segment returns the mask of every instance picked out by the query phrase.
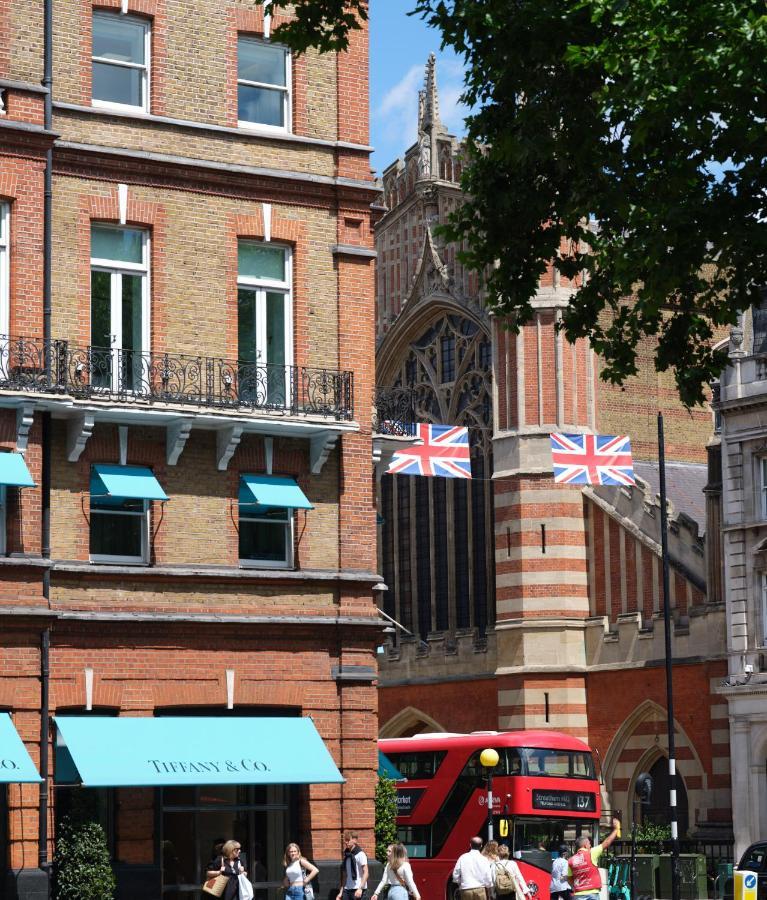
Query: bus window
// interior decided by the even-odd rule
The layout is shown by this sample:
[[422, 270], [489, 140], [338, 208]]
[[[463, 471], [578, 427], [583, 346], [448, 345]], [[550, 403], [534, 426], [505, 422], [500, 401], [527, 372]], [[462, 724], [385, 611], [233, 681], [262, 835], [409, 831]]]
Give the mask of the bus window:
[[426, 779], [433, 778], [446, 754], [446, 751], [427, 751], [420, 752], [387, 753], [388, 758], [399, 772], [408, 779]]
[[431, 856], [429, 847], [430, 835], [430, 830], [429, 826], [401, 826], [397, 828], [397, 840], [405, 845], [409, 858], [427, 858]]
[[523, 775], [523, 760], [518, 748], [511, 747], [507, 748], [502, 748], [500, 752], [501, 759], [499, 765], [493, 774], [514, 776], [513, 775]]
[[514, 857], [550, 872], [553, 858], [551, 852], [557, 852], [560, 845], [564, 843], [574, 852], [576, 839], [585, 835], [595, 840], [596, 821], [590, 820], [575, 820], [525, 817], [514, 820], [512, 849]]
[[590, 753], [584, 752], [538, 748], [523, 748], [519, 751], [522, 758], [524, 773], [530, 776], [547, 777], [577, 777], [595, 779], [593, 760]]
[[485, 771], [480, 762], [480, 752], [476, 751], [472, 755], [451, 787], [433, 821], [432, 826], [432, 845], [431, 850], [433, 855], [438, 855], [464, 808], [476, 789], [481, 787], [485, 784], [483, 776]]

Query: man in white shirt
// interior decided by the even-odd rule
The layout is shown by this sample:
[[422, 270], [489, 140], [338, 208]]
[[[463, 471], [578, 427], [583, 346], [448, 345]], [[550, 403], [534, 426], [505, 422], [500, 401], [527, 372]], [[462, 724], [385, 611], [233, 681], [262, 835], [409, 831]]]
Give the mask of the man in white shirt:
[[492, 885], [492, 873], [489, 862], [481, 853], [483, 843], [481, 837], [472, 837], [470, 850], [459, 857], [453, 871], [453, 881], [459, 886], [461, 900], [487, 900], [490, 896], [490, 892]]
[[358, 836], [356, 832], [347, 831], [343, 833], [344, 851], [344, 856], [341, 866], [341, 878], [340, 889], [336, 900], [360, 900], [367, 887], [368, 875], [368, 867], [367, 856], [357, 842]]

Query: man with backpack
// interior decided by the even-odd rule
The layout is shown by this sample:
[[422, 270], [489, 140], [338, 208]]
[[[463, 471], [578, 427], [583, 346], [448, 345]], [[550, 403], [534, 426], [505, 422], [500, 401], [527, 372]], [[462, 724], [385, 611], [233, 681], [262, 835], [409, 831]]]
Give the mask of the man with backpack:
[[496, 897], [508, 896], [516, 893], [517, 900], [530, 900], [532, 894], [515, 860], [511, 859], [508, 845], [500, 844], [498, 848], [498, 858], [493, 864], [494, 890]]

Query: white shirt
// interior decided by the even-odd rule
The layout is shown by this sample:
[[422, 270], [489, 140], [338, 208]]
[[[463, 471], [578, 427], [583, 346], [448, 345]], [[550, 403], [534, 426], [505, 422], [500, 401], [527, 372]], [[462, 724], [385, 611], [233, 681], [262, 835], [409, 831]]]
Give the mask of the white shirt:
[[559, 891], [565, 891], [570, 889], [570, 885], [567, 880], [568, 860], [563, 857], [559, 857], [553, 861], [552, 867], [550, 887], [550, 892]]
[[290, 885], [304, 885], [304, 871], [301, 865], [300, 859], [296, 859], [287, 866], [285, 870], [285, 874]]
[[356, 863], [357, 871], [356, 878], [352, 878], [350, 872], [350, 858], [346, 858], [344, 862], [344, 868], [346, 877], [345, 888], [351, 890], [363, 889], [367, 886], [362, 883], [363, 867], [367, 865], [367, 856], [362, 850], [358, 850], [354, 857]]
[[386, 884], [391, 885], [400, 885], [404, 884], [409, 893], [414, 897], [418, 897], [419, 893], [414, 882], [411, 866], [409, 862], [403, 862], [396, 873], [387, 862], [380, 882], [374, 893], [379, 896]]
[[466, 890], [477, 888], [492, 887], [493, 882], [491, 869], [487, 859], [477, 850], [473, 849], [459, 856], [453, 871], [453, 880], [461, 890]]

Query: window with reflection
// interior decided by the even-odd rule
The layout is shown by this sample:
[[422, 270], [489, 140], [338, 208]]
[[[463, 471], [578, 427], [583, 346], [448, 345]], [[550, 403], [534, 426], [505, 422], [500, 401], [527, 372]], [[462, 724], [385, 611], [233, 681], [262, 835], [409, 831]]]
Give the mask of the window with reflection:
[[150, 26], [149, 21], [120, 13], [101, 10], [93, 13], [92, 28], [92, 105], [149, 111], [149, 78]]
[[238, 40], [238, 119], [241, 126], [256, 126], [285, 131], [290, 127], [290, 56], [286, 48], [252, 37], [240, 36]]

